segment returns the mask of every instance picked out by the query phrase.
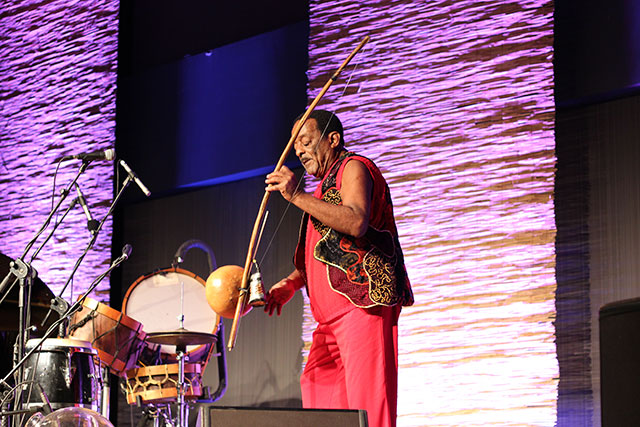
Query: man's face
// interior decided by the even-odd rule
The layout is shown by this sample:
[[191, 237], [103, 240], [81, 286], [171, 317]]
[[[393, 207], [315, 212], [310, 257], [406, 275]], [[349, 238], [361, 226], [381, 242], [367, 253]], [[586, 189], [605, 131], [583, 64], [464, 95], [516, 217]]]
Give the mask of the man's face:
[[[337, 150], [336, 151], [337, 144], [332, 144], [332, 140], [336, 140], [334, 135], [326, 135], [321, 140], [321, 132], [318, 128], [316, 119], [308, 119], [305, 123], [297, 137], [294, 144], [295, 151], [307, 173], [318, 178], [322, 178], [324, 176], [335, 159]], [[338, 135], [336, 131], [331, 133], [334, 134]]]

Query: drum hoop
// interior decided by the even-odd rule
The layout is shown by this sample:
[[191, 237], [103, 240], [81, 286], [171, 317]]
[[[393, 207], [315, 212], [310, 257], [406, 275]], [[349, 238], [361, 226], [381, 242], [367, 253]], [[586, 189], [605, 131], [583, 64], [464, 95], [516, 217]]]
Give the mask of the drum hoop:
[[90, 310], [104, 315], [117, 322], [118, 325], [121, 324], [138, 333], [146, 335], [143, 331], [143, 325], [139, 322], [124, 313], [94, 299], [87, 297], [82, 305]]
[[[48, 351], [64, 349], [74, 349], [74, 352], [80, 352], [92, 354], [97, 354], [96, 350], [92, 346], [91, 342], [85, 340], [81, 340], [73, 338], [46, 338], [40, 347], [40, 351]], [[34, 344], [40, 340], [40, 338], [31, 338], [27, 343], [27, 348], [31, 348], [30, 343]]]
[[[179, 363], [171, 363], [173, 364], [153, 365], [131, 369], [126, 372], [127, 379], [131, 379], [137, 377], [153, 375], [170, 374], [179, 374]], [[185, 363], [184, 368], [185, 374], [201, 374], [201, 370], [202, 368], [200, 363]]]

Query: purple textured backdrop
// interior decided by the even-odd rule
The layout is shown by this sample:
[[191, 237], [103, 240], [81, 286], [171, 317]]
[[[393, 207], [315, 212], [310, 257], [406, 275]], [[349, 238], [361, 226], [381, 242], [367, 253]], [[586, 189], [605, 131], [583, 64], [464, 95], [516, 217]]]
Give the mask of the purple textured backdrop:
[[[346, 146], [377, 161], [390, 184], [400, 234], [417, 303], [404, 311], [401, 320], [398, 425], [405, 426], [555, 425], [556, 420], [558, 367], [554, 342], [555, 290], [555, 230], [553, 193], [555, 170], [553, 75], [553, 2], [546, 0], [486, 1], [441, 0], [425, 2], [406, 0], [366, 1], [311, 1], [310, 68], [310, 99], [315, 96], [335, 69], [366, 34], [372, 40], [325, 97], [320, 107], [336, 111], [345, 125]], [[312, 323], [307, 312], [304, 337], [308, 348]]]
[[[13, 258], [20, 256], [26, 245], [43, 223], [52, 206], [51, 200], [56, 158], [66, 154], [75, 154], [114, 147], [115, 109], [115, 90], [117, 61], [118, 1], [15, 1], [1, 0], [0, 5], [0, 31], [2, 38], [0, 45], [0, 217], [0, 251]], [[33, 265], [43, 280], [56, 294], [66, 281], [73, 266], [91, 238], [81, 206], [75, 206]], [[111, 162], [93, 162], [79, 181], [93, 217], [101, 220], [106, 214], [113, 192], [113, 166]], [[70, 288], [65, 294], [66, 299], [76, 298], [110, 263], [111, 222], [109, 218], [92, 250], [88, 254], [75, 276], [72, 297]], [[63, 163], [57, 177], [57, 192], [69, 183], [80, 165], [79, 161]], [[98, 288], [99, 299], [108, 300], [109, 282], [106, 278]], [[74, 191], [61, 207], [60, 214], [75, 196]], [[31, 258], [32, 250], [26, 260]]]

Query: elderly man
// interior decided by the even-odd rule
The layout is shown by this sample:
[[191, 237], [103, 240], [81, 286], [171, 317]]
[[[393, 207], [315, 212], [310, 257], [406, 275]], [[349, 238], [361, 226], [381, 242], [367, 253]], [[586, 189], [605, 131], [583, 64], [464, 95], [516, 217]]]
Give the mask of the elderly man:
[[275, 310], [278, 315], [297, 290], [306, 287], [313, 315], [318, 324], [314, 334], [308, 360], [301, 378], [302, 399], [304, 408], [343, 409], [366, 409], [370, 426], [395, 426], [397, 401], [397, 323], [402, 305], [412, 305], [413, 298], [399, 244], [389, 189], [382, 175], [374, 163], [345, 149], [342, 124], [334, 114], [323, 110], [312, 111], [295, 141], [295, 151], [307, 173], [323, 180], [312, 195], [301, 190], [293, 173], [285, 167], [266, 176], [267, 191], [277, 192], [304, 212], [298, 245], [294, 259], [295, 269], [290, 275], [274, 285], [268, 292], [265, 309], [271, 316]]

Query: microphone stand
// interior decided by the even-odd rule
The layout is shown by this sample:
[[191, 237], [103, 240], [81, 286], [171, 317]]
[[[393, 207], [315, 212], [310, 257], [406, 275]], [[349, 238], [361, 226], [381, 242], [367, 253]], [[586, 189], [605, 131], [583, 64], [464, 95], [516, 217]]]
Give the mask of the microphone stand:
[[[18, 302], [19, 313], [18, 326], [18, 338], [14, 355], [16, 360], [23, 358], [25, 345], [29, 337], [29, 330], [27, 326], [30, 322], [30, 303], [32, 283], [37, 273], [29, 263], [25, 262], [25, 258], [37, 240], [50, 223], [53, 216], [58, 210], [65, 199], [79, 178], [81, 174], [85, 172], [90, 162], [84, 160], [75, 176], [66, 189], [62, 191], [61, 196], [57, 203], [49, 213], [43, 224], [26, 246], [21, 256], [10, 263], [10, 267], [9, 271], [0, 284], [0, 295], [3, 295], [2, 300], [4, 300], [4, 295], [8, 294], [7, 287], [12, 275], [16, 277], [12, 285], [13, 286], [17, 280], [20, 284], [20, 288]], [[23, 369], [21, 369], [16, 378], [16, 384], [22, 383], [24, 374]]]
[[[7, 384], [6, 381], [24, 365], [31, 355], [39, 349], [46, 339], [50, 337], [63, 323], [68, 321], [75, 312], [82, 308], [82, 304], [86, 298], [109, 273], [128, 258], [128, 254], [123, 255], [114, 260], [107, 270], [95, 279], [84, 294], [59, 317], [47, 330], [43, 336], [15, 365], [11, 371], [0, 381], [0, 384]], [[15, 401], [15, 407], [18, 408], [22, 405], [21, 393], [17, 393]], [[21, 381], [18, 388], [21, 388], [23, 381]], [[19, 423], [14, 425], [20, 425]]]
[[[29, 337], [27, 325], [30, 321], [29, 307], [23, 303], [30, 299], [31, 284], [35, 272], [30, 265], [24, 262], [26, 255], [49, 224], [53, 216], [78, 180], [80, 176], [87, 168], [91, 160], [83, 159], [82, 165], [74, 178], [62, 192], [62, 196], [58, 202], [49, 214], [41, 228], [27, 245], [21, 257], [11, 263], [11, 269], [0, 285], [0, 295], [4, 292], [12, 274], [17, 277], [21, 284], [20, 299], [20, 312], [19, 337], [15, 357], [14, 366], [10, 373], [0, 380], [0, 384], [7, 385], [6, 380], [17, 372], [16, 384], [22, 384], [24, 375], [23, 365], [30, 355], [34, 353], [51, 334], [66, 321], [68, 321], [73, 313], [78, 310], [84, 300], [97, 286], [101, 280], [128, 257], [128, 255], [121, 256], [112, 264], [106, 272], [93, 282], [83, 296], [64, 312], [64, 310], [68, 305], [61, 296], [73, 277], [83, 259], [95, 242], [104, 223], [111, 214], [125, 190], [134, 178], [129, 172], [116, 196], [113, 200], [107, 213], [98, 226], [86, 248], [76, 263], [59, 296], [52, 301], [52, 306], [42, 322], [42, 325], [46, 324], [48, 317], [54, 308], [64, 313], [51, 326], [35, 347], [25, 356], [25, 346]], [[15, 401], [14, 409], [22, 409], [21, 393], [17, 393]]]
[[[133, 179], [129, 174], [123, 182], [123, 185], [114, 199], [107, 213], [100, 222], [98, 226], [84, 251], [83, 252], [76, 262], [65, 284], [55, 299], [56, 301], [56, 305], [65, 304], [62, 300], [62, 295], [71, 281], [75, 273], [88, 252], [93, 246], [107, 218], [111, 215], [122, 195], [125, 189], [126, 189]], [[51, 309], [50, 309], [41, 324], [44, 325], [51, 313]]]

